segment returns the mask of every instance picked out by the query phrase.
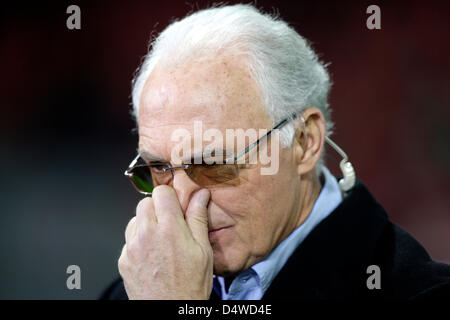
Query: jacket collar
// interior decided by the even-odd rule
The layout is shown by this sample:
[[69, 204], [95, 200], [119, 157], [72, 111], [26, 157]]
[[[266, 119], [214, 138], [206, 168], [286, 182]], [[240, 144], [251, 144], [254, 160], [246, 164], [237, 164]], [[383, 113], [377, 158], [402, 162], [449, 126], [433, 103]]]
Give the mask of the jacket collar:
[[388, 223], [388, 218], [383, 208], [373, 197], [361, 181], [357, 181], [355, 185], [336, 209], [313, 230], [294, 252], [266, 292], [262, 299], [294, 299], [302, 298], [311, 299], [344, 298], [348, 296], [354, 296], [356, 292], [367, 292], [366, 283], [367, 276], [366, 269], [371, 263], [377, 242]]

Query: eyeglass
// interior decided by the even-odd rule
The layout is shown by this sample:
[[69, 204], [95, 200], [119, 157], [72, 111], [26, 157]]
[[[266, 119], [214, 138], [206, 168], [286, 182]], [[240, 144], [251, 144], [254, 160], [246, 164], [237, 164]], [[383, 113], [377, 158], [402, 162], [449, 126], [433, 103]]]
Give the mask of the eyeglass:
[[275, 130], [280, 129], [290, 121], [299, 115], [294, 113], [291, 117], [284, 119], [263, 136], [253, 143], [248, 146], [234, 157], [224, 159], [224, 163], [218, 163], [208, 164], [204, 162], [200, 164], [185, 164], [178, 166], [171, 166], [166, 162], [156, 162], [146, 163], [139, 153], [128, 167], [124, 173], [129, 179], [138, 192], [150, 197], [155, 186], [170, 184], [174, 176], [174, 169], [184, 169], [187, 175], [193, 182], [202, 187], [208, 187], [235, 182], [239, 176], [239, 165], [237, 161], [255, 147], [259, 145], [261, 141], [268, 138]]

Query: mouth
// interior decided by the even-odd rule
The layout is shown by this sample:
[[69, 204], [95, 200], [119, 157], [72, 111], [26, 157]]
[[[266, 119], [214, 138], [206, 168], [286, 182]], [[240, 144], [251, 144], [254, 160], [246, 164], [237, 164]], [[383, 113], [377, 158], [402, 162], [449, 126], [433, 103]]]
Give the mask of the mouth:
[[208, 235], [210, 239], [210, 240], [215, 238], [219, 236], [227, 230], [231, 228], [230, 226], [228, 227], [223, 227], [210, 230], [209, 229]]
[[229, 227], [221, 227], [213, 229], [212, 229], [207, 232], [209, 233], [216, 232], [220, 230], [228, 228]]

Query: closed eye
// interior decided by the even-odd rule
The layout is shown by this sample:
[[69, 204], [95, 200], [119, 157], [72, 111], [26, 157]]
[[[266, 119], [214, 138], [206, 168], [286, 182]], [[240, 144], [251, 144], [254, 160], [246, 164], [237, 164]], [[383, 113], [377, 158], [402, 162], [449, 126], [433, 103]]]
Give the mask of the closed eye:
[[166, 172], [167, 171], [163, 169], [170, 167], [168, 163], [149, 163], [150, 169], [151, 167], [152, 172], [154, 172], [158, 174], [161, 174]]

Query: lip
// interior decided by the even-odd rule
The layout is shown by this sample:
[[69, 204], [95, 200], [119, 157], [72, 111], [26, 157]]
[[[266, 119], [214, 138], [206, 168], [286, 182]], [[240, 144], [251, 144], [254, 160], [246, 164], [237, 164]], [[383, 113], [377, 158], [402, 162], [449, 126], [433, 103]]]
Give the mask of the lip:
[[225, 231], [231, 228], [231, 226], [227, 226], [229, 227], [225, 227], [214, 229], [209, 231], [208, 234], [210, 238], [214, 238], [218, 236], [224, 232]]
[[213, 229], [208, 231], [208, 233], [211, 233], [219, 231], [225, 229], [230, 228], [228, 227], [221, 227], [219, 228]]

